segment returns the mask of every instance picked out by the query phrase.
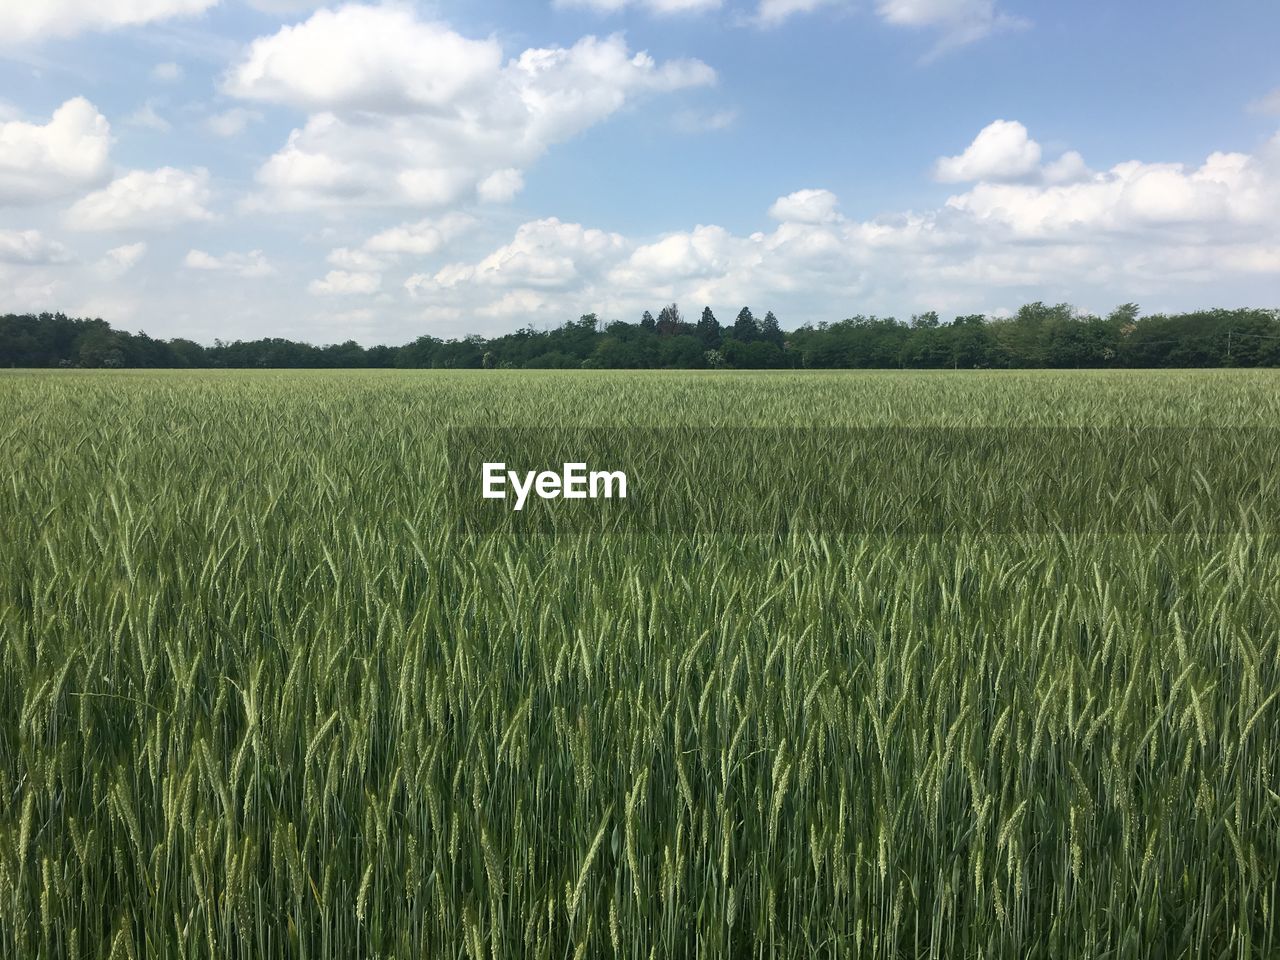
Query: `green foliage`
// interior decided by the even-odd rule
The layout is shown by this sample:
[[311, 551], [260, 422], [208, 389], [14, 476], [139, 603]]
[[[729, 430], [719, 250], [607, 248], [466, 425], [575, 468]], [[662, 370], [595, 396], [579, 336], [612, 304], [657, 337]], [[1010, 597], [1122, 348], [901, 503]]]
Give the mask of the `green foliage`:
[[735, 340], [745, 344], [754, 341], [759, 337], [760, 331], [759, 325], [755, 319], [749, 307], [743, 307], [739, 313], [731, 329], [731, 334]]
[[[72, 320], [62, 315], [0, 316], [0, 367], [320, 368], [495, 369], [593, 366], [620, 369], [695, 368], [704, 366], [707, 350], [717, 350], [730, 366], [746, 369], [797, 368], [831, 369], [1251, 367], [1280, 365], [1280, 310], [1215, 310], [1179, 315], [1140, 316], [1136, 304], [1125, 304], [1104, 318], [1076, 313], [1070, 306], [1033, 303], [1009, 318], [960, 317], [945, 325], [934, 312], [915, 315], [909, 323], [862, 314], [839, 322], [784, 331], [772, 310], [760, 321], [745, 307], [731, 328], [723, 329], [708, 306], [695, 325], [684, 320], [676, 303], [663, 307], [657, 320], [648, 310], [638, 325], [615, 320], [602, 325], [594, 313], [547, 331], [527, 327], [502, 336], [443, 340], [426, 335], [400, 347], [364, 347], [353, 341], [319, 347], [277, 338], [202, 346], [187, 340], [164, 341], [113, 330], [102, 320]], [[695, 337], [702, 349], [670, 342]], [[744, 348], [761, 342], [777, 349]]]
[[703, 312], [696, 326], [696, 334], [706, 350], [713, 350], [719, 347], [723, 334], [721, 326], [710, 306], [704, 308]]
[[784, 343], [784, 335], [777, 318], [772, 311], [768, 311], [759, 326], [760, 335], [761, 339], [781, 349]]
[[470, 422], [564, 426], [1122, 425], [1275, 426], [1280, 385], [1271, 373], [702, 374], [353, 373], [0, 374], [0, 517], [0, 956], [252, 958], [459, 957], [1276, 957], [1280, 826], [1280, 544], [1272, 536], [711, 536], [459, 537], [444, 506], [444, 424]]

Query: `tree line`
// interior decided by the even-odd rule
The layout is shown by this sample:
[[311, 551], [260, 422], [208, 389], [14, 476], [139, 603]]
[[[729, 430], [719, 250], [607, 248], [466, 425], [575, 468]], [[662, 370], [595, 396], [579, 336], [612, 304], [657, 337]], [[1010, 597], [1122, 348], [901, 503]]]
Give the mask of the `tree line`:
[[1069, 306], [1036, 302], [1008, 317], [962, 316], [945, 323], [932, 311], [907, 320], [866, 315], [784, 331], [772, 310], [759, 319], [745, 306], [731, 324], [723, 325], [708, 306], [695, 321], [687, 320], [676, 303], [665, 306], [655, 316], [647, 310], [638, 322], [602, 321], [593, 313], [546, 331], [529, 327], [491, 338], [476, 336], [448, 340], [425, 335], [405, 345], [365, 347], [353, 341], [322, 346], [276, 338], [204, 345], [182, 338], [164, 340], [114, 329], [102, 319], [74, 319], [62, 314], [0, 315], [0, 367], [154, 368], [237, 368], [734, 369], [1151, 368], [1280, 366], [1280, 309], [1219, 309], [1143, 316], [1135, 304], [1125, 304], [1103, 317], [1080, 312]]

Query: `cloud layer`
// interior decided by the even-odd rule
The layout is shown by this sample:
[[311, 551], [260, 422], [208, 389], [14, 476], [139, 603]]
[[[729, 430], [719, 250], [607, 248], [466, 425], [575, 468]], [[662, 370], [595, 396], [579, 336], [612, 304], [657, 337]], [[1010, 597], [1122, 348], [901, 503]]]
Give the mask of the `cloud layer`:
[[470, 197], [491, 203], [511, 200], [523, 186], [522, 172], [551, 148], [609, 117], [637, 97], [712, 84], [716, 73], [698, 60], [658, 62], [646, 53], [632, 53], [622, 37], [586, 37], [570, 48], [531, 48], [506, 63], [497, 41], [469, 39], [440, 24], [421, 21], [408, 7], [347, 6], [315, 13], [309, 20], [257, 41], [224, 80], [225, 92], [241, 99], [307, 111], [308, 119], [258, 171], [258, 206], [292, 210], [357, 205], [400, 205], [439, 209]]
[[8, 45], [51, 37], [69, 36], [87, 30], [107, 29], [151, 23], [172, 18], [200, 14], [216, 5], [220, 0], [6, 0], [0, 7], [0, 48]]
[[1101, 173], [1079, 173], [1084, 161], [1075, 154], [1065, 154], [1076, 175], [1061, 183], [1060, 160], [1046, 166], [1022, 124], [1001, 122], [946, 168], [960, 178], [979, 181], [934, 210], [858, 221], [842, 215], [836, 195], [824, 189], [804, 189], [779, 199], [768, 212], [779, 223], [773, 229], [744, 236], [710, 224], [645, 241], [553, 219], [526, 223], [508, 243], [481, 259], [411, 276], [405, 286], [412, 298], [432, 308], [502, 318], [564, 318], [580, 308], [627, 316], [652, 303], [669, 299], [726, 307], [744, 302], [773, 305], [792, 320], [822, 319], [869, 304], [949, 308], [996, 297], [1044, 296], [1044, 290], [1089, 291], [1119, 286], [1135, 293], [1225, 276], [1264, 277], [1280, 270], [1280, 241], [1272, 224], [1280, 220], [1280, 136], [1254, 154], [1214, 153], [1198, 166], [1131, 161]]
[[67, 223], [73, 230], [96, 231], [139, 229], [164, 229], [188, 222], [213, 220], [214, 216], [206, 207], [211, 198], [209, 171], [202, 168], [190, 171], [166, 167], [152, 171], [135, 170], [121, 176], [102, 189], [89, 194], [74, 204], [67, 213]]
[[[747, 98], [740, 113], [706, 94], [719, 77], [702, 59], [665, 59], [634, 49], [623, 35], [586, 36], [524, 49], [429, 18], [426, 4], [249, 0], [250, 7], [291, 18], [194, 57], [186, 27], [167, 27], [147, 37], [157, 48], [129, 67], [140, 86], [74, 95], [82, 77], [67, 68], [52, 99], [23, 108], [0, 102], [0, 298], [7, 309], [82, 309], [128, 325], [141, 310], [151, 331], [202, 336], [259, 335], [403, 337], [505, 330], [527, 323], [557, 323], [585, 311], [632, 319], [666, 299], [733, 312], [744, 303], [776, 310], [788, 324], [866, 311], [993, 310], [1028, 299], [1167, 298], [1256, 291], [1271, 297], [1280, 263], [1280, 137], [1246, 152], [1208, 152], [1191, 164], [1109, 157], [1094, 170], [1079, 152], [1054, 146], [1060, 133], [1006, 116], [950, 142], [918, 147], [903, 162], [929, 170], [916, 201], [885, 212], [857, 179], [878, 169], [855, 154], [833, 158], [826, 183], [751, 154], [760, 116]], [[677, 21], [672, 37], [728, 26], [750, 45], [792, 40], [760, 32], [810, 13], [850, 14], [849, 29], [916, 29], [945, 49], [1019, 24], [993, 0], [555, 0], [542, 6], [555, 24], [584, 22], [558, 6], [603, 16], [709, 14]], [[50, 0], [0, 8], [0, 48], [37, 45], [53, 37], [201, 16], [216, 0]], [[644, 216], [651, 169], [666, 177], [695, 176], [718, 176], [725, 163], [700, 133], [719, 130], [734, 183], [758, 198], [783, 195], [727, 225], [710, 221], [693, 182], [659, 199], [678, 219]], [[599, 185], [530, 173], [569, 141], [630, 113], [635, 158], [604, 172]], [[1280, 100], [1262, 84], [1233, 106], [1253, 127], [1280, 112]], [[236, 0], [209, 21], [263, 24]], [[22, 66], [42, 82], [39, 52]], [[664, 110], [632, 110], [655, 100]], [[87, 57], [85, 77], [101, 67]]]
[[34, 204], [65, 196], [101, 182], [110, 172], [111, 129], [105, 117], [85, 98], [74, 98], [62, 104], [45, 124], [14, 120], [0, 124], [0, 206]]

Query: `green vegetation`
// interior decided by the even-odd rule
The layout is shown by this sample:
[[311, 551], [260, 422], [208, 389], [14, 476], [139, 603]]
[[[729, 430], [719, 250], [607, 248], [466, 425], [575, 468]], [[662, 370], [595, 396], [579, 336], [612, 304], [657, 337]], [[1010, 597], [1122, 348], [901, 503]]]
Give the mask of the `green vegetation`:
[[[568, 426], [1277, 426], [1280, 376], [1266, 371], [1033, 373], [392, 373], [17, 373], [0, 379], [0, 956], [17, 958], [820, 957], [1070, 958], [1273, 957], [1280, 953], [1280, 541], [1270, 534], [870, 536], [626, 533], [548, 537], [458, 535], [446, 505], [445, 425]], [[735, 488], [707, 491], [732, 506]]]
[[862, 316], [785, 331], [771, 310], [761, 319], [744, 307], [732, 324], [723, 327], [708, 307], [696, 322], [684, 317], [675, 303], [663, 308], [656, 319], [647, 310], [638, 324], [602, 319], [592, 313], [548, 331], [527, 327], [509, 335], [445, 340], [426, 335], [400, 347], [364, 347], [353, 341], [321, 347], [274, 338], [204, 346], [184, 338], [165, 341], [114, 330], [103, 320], [76, 320], [60, 315], [0, 316], [0, 367], [166, 368], [637, 369], [1062, 369], [1246, 367], [1280, 366], [1280, 310], [1241, 309], [1141, 316], [1135, 304], [1123, 305], [1104, 317], [1078, 312], [1068, 305], [1032, 303], [1006, 319], [964, 315], [944, 324], [935, 312], [916, 315], [907, 323], [890, 317]]

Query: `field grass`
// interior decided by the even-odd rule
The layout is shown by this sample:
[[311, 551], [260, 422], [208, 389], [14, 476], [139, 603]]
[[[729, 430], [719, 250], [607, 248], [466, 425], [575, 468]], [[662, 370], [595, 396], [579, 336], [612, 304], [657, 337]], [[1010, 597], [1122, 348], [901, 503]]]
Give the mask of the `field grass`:
[[1280, 426], [1280, 374], [1217, 371], [1130, 373], [615, 374], [457, 373], [3, 373], [0, 390], [0, 956], [16, 958], [565, 958], [808, 957], [1073, 958], [1274, 957], [1280, 954], [1280, 540], [1264, 530], [1186, 535], [1024, 533], [839, 537], [802, 529], [780, 536], [630, 530], [606, 536], [459, 535], [445, 499], [448, 425], [519, 426]]

